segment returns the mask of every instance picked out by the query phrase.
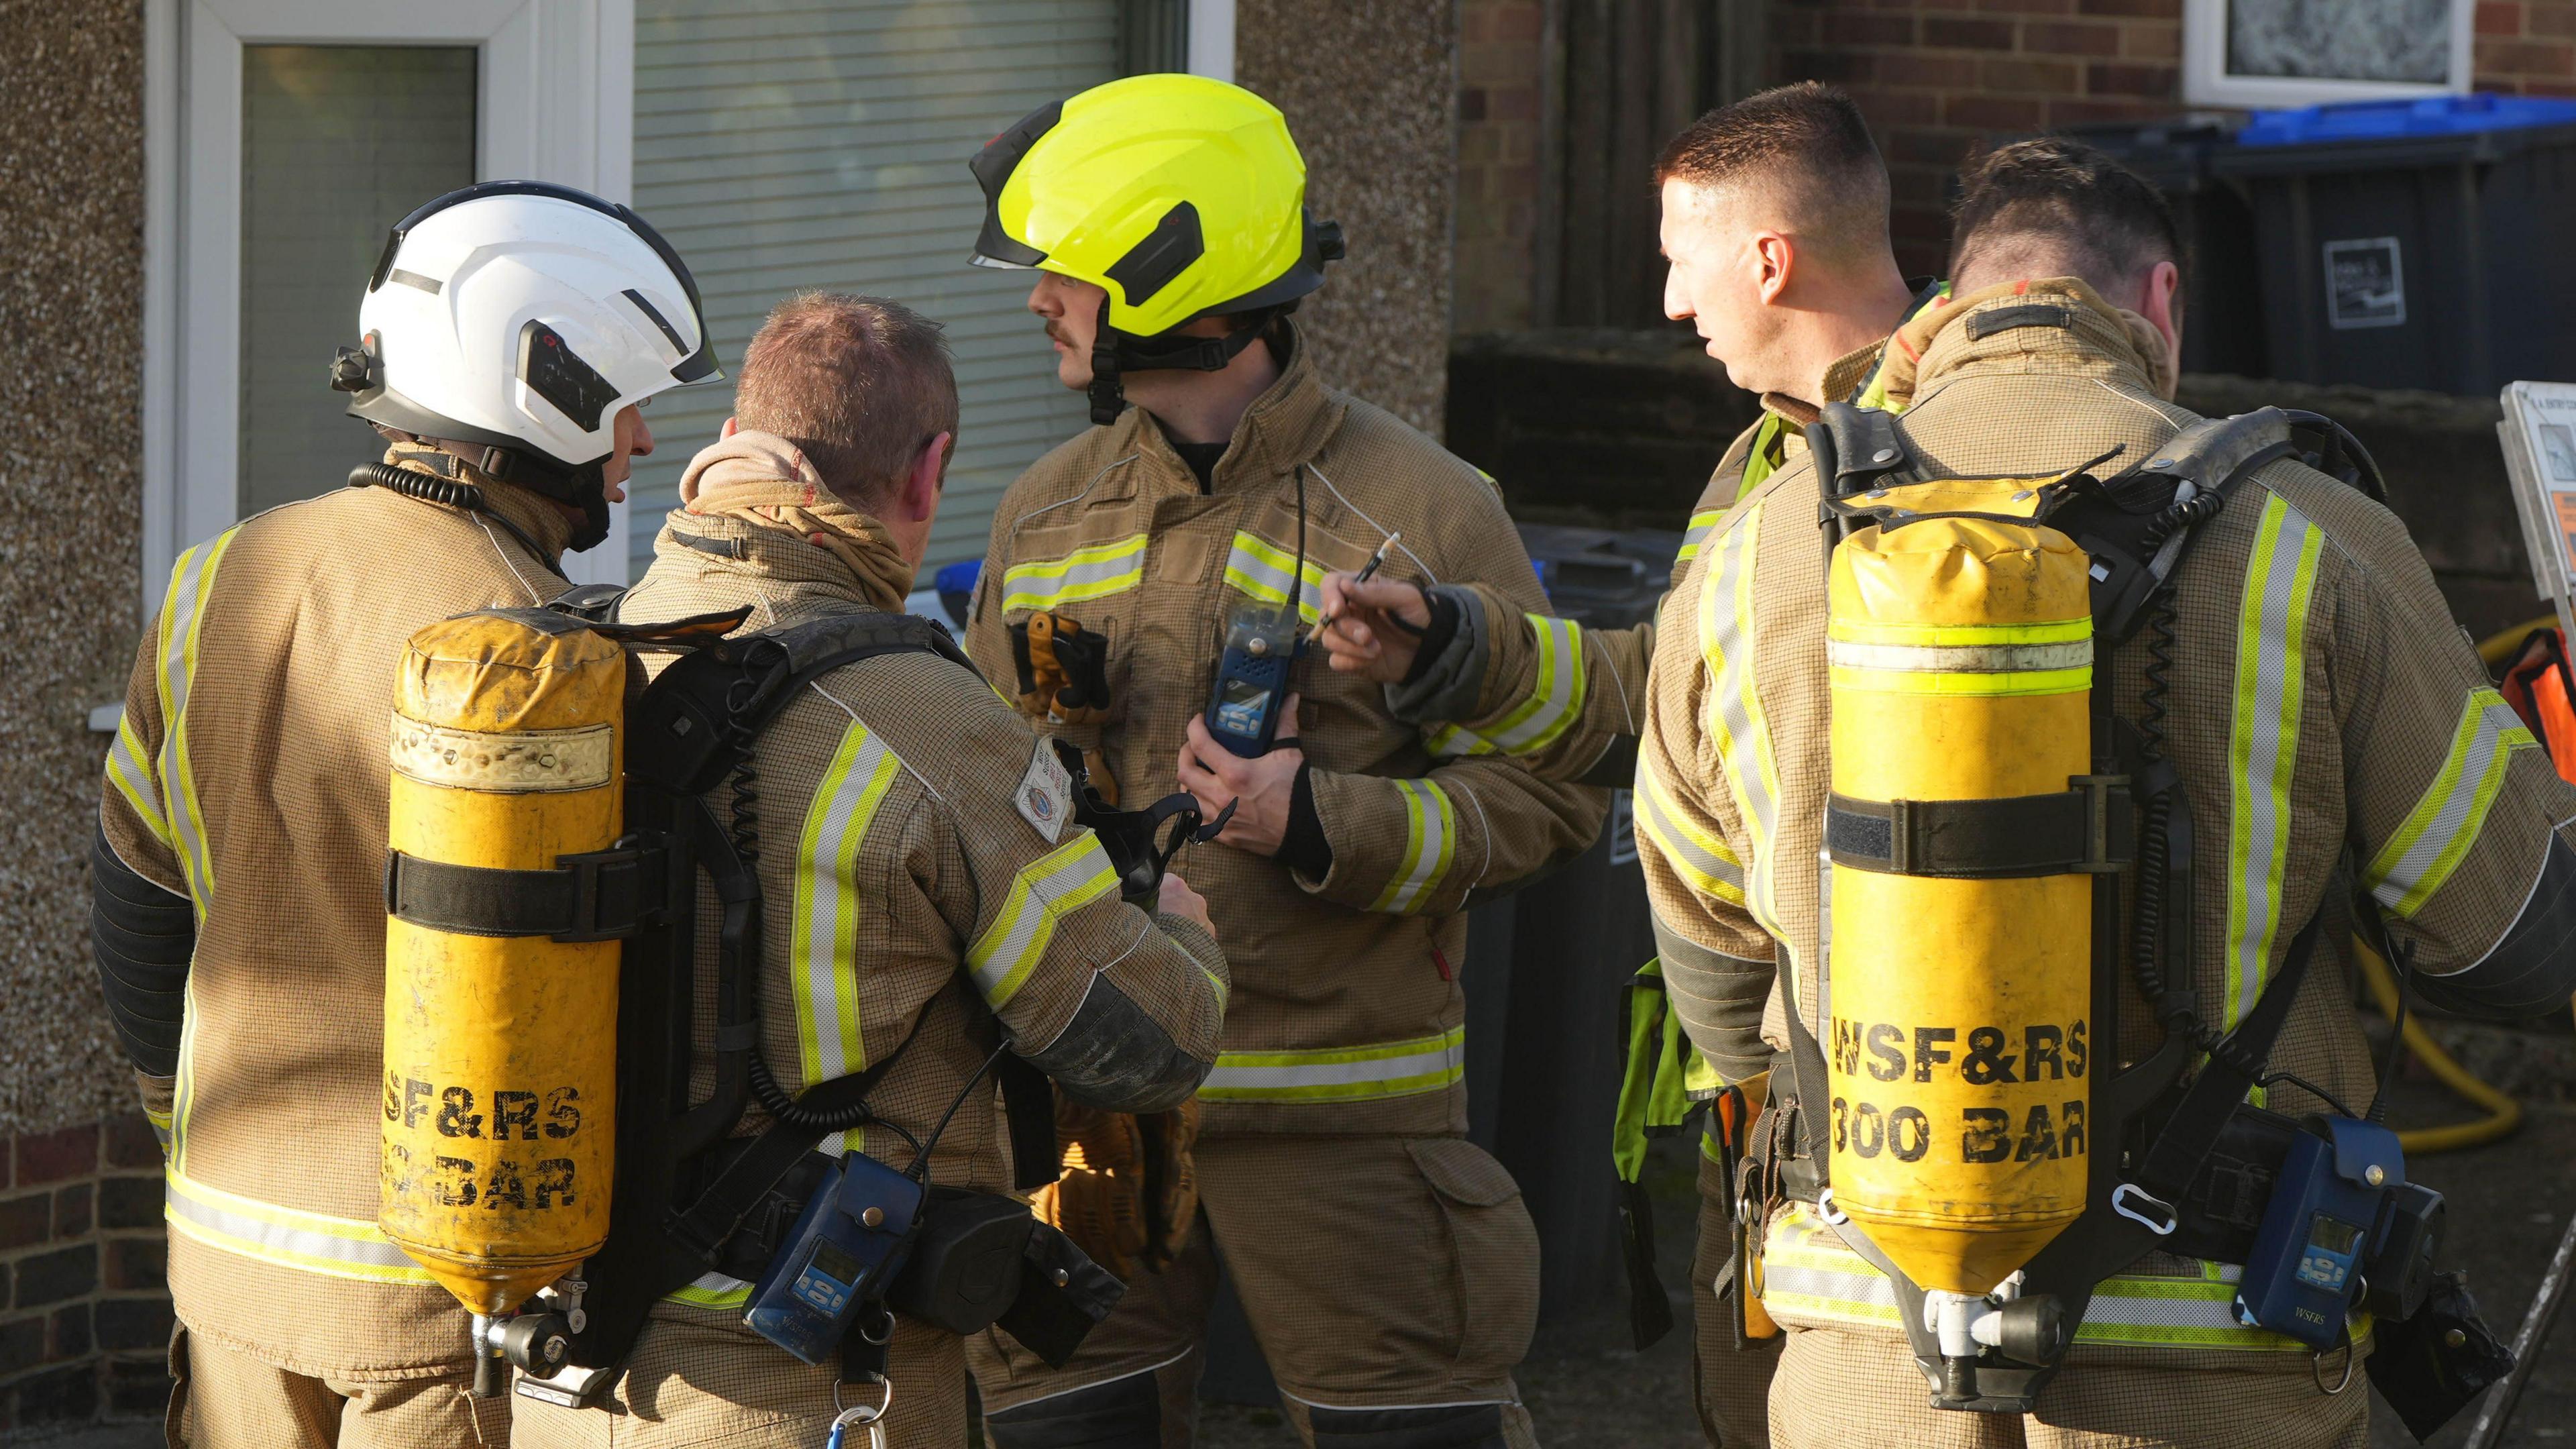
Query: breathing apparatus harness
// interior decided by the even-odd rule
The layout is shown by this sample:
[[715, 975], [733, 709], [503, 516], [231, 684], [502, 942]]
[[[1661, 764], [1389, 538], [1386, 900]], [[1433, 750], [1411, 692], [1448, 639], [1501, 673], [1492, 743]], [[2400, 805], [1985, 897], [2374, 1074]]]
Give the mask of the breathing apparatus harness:
[[[866, 1099], [917, 1038], [928, 1008], [897, 1047], [860, 1071], [788, 1092], [761, 1057], [758, 987], [761, 940], [758, 738], [805, 686], [833, 669], [888, 654], [929, 654], [972, 669], [946, 631], [932, 621], [857, 608], [773, 630], [736, 635], [747, 609], [648, 626], [617, 622], [623, 588], [581, 585], [539, 612], [592, 629], [632, 649], [680, 655], [628, 701], [625, 834], [610, 851], [561, 859], [554, 870], [494, 870], [394, 857], [387, 874], [388, 911], [442, 929], [622, 942], [618, 1014], [616, 1165], [609, 1235], [599, 1254], [498, 1326], [488, 1352], [523, 1370], [518, 1393], [571, 1407], [595, 1406], [616, 1378], [653, 1305], [711, 1270], [755, 1283], [745, 1321], [809, 1363], [840, 1350], [846, 1380], [882, 1377], [894, 1309], [963, 1335], [997, 1325], [1060, 1366], [1124, 1288], [1018, 1199], [930, 1185], [929, 1150], [988, 1073], [1000, 1084], [1021, 1192], [1054, 1178], [1056, 1151], [1051, 1083], [1003, 1037], [921, 1139], [874, 1114]], [[1185, 794], [1125, 813], [1103, 803], [1072, 756], [1076, 822], [1096, 830], [1128, 900], [1152, 907], [1164, 869], [1183, 844], [1212, 835]], [[703, 874], [717, 904], [712, 1091], [693, 1097], [699, 882]], [[854, 1151], [836, 1160], [813, 1150], [827, 1133], [880, 1126], [915, 1149], [900, 1171]], [[387, 467], [362, 481], [470, 508], [472, 485]], [[758, 1136], [731, 1135], [754, 1099], [772, 1120]], [[705, 797], [728, 784], [730, 807], [721, 822]], [[966, 987], [950, 983], [965, 1011], [988, 1012]]]
[[[2241, 1321], [2301, 1338], [2322, 1359], [2347, 1340], [2345, 1314], [2355, 1304], [2390, 1323], [2438, 1313], [2493, 1348], [2464, 1295], [2446, 1296], [2430, 1269], [2442, 1221], [2440, 1196], [2405, 1180], [2395, 1136], [2383, 1124], [2387, 1077], [2367, 1119], [2344, 1108], [2304, 1122], [2249, 1105], [2251, 1089], [2285, 1080], [2333, 1103], [2331, 1095], [2267, 1064], [2312, 957], [2321, 921], [2308, 922], [2245, 1019], [2223, 1033], [2203, 1019], [2192, 986], [2193, 811], [2178, 770], [2161, 749], [2175, 633], [2174, 571], [2199, 527], [2226, 508], [2231, 491], [2253, 469], [2293, 456], [2384, 500], [2376, 464], [2348, 432], [2317, 414], [2272, 409], [2190, 425], [2140, 463], [2103, 477], [2119, 448], [2015, 495], [2029, 514], [1913, 510], [1902, 493], [1917, 477], [1890, 414], [1831, 404], [1810, 434], [1827, 564], [1841, 540], [1869, 527], [1892, 531], [1927, 518], [1970, 518], [2063, 531], [2089, 562], [2096, 685], [2090, 693], [2090, 770], [2060, 795], [1989, 800], [1829, 801], [1827, 857], [1857, 869], [1967, 878], [2091, 875], [2092, 1141], [2082, 1214], [1983, 1299], [1919, 1287], [1835, 1205], [1827, 1171], [1825, 1055], [1800, 1003], [1787, 1012], [1791, 1049], [1771, 1078], [1783, 1103], [1740, 1174], [1737, 1283], [1759, 1285], [1755, 1249], [1771, 1200], [1800, 1198], [1894, 1285], [1904, 1329], [1940, 1408], [2023, 1413], [2060, 1364], [2098, 1284], [2154, 1250], [2247, 1265], [2236, 1310]], [[2163, 1031], [2161, 1045], [2136, 1065], [2101, 1069], [2118, 1044], [2123, 965]], [[2113, 649], [2147, 630], [2143, 716], [2134, 724], [2114, 716], [2107, 668]], [[2122, 940], [2120, 871], [2135, 863], [2134, 915]], [[1747, 1332], [1756, 1286], [1739, 1289], [1739, 1335]]]

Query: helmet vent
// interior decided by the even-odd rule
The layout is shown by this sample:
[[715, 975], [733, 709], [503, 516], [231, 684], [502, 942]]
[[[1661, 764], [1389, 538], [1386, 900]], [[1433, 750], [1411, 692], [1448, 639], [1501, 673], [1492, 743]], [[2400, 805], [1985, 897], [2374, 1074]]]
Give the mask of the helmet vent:
[[685, 341], [663, 314], [657, 309], [635, 288], [626, 288], [620, 294], [633, 304], [637, 310], [659, 329], [676, 351], [685, 356], [691, 351]]
[[603, 411], [618, 399], [617, 388], [567, 346], [559, 334], [542, 322], [531, 318], [522, 328], [519, 377], [533, 392], [555, 406], [586, 433], [598, 431]]

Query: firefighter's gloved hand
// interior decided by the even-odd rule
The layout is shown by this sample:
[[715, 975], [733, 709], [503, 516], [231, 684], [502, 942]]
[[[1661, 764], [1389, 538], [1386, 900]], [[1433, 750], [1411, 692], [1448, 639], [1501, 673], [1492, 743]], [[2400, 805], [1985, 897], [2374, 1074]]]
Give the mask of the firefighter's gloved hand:
[[1216, 841], [1267, 858], [1277, 854], [1287, 836], [1294, 805], [1296, 778], [1306, 759], [1296, 743], [1295, 723], [1302, 699], [1294, 693], [1285, 699], [1275, 747], [1266, 755], [1248, 759], [1237, 756], [1212, 740], [1200, 715], [1191, 715], [1177, 770], [1179, 785], [1194, 796], [1204, 817], [1213, 821], [1230, 802], [1237, 802], [1234, 815]]
[[1407, 581], [1379, 577], [1361, 581], [1351, 572], [1328, 574], [1322, 588], [1322, 612], [1334, 621], [1316, 632], [1313, 639], [1325, 649], [1331, 669], [1384, 684], [1400, 683], [1408, 678], [1434, 610], [1422, 587]]

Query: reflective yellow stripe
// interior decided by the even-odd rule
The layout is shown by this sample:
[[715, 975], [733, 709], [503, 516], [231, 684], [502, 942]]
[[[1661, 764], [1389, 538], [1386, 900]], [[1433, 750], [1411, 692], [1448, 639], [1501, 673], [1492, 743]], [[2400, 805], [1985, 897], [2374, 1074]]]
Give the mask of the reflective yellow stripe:
[[157, 1111], [147, 1107], [143, 1112], [167, 1160], [172, 1134], [172, 1115], [167, 1111]]
[[[808, 807], [800, 839], [795, 871], [790, 962], [803, 1083], [809, 1086], [859, 1071], [867, 1066], [858, 983], [857, 940], [861, 903], [857, 864], [866, 833], [901, 767], [895, 754], [854, 719], [849, 726]], [[860, 1138], [837, 1132], [824, 1137], [817, 1150], [833, 1156], [861, 1147]]]
[[162, 805], [159, 783], [148, 763], [149, 757], [128, 714], [121, 717], [105, 766], [107, 780], [162, 845], [175, 851], [176, 843]]
[[[2207, 1264], [2200, 1278], [2116, 1274], [2098, 1285], [2074, 1341], [2084, 1344], [2225, 1349], [2243, 1351], [2308, 1352], [2306, 1346], [2286, 1336], [2244, 1326], [2235, 1319], [2233, 1301], [2241, 1271], [2231, 1265]], [[1781, 1322], [1801, 1327], [1863, 1326], [1893, 1331], [1900, 1327], [1895, 1286], [1872, 1265], [1854, 1253], [1801, 1206], [1793, 1206], [1774, 1221], [1766, 1236], [1761, 1297], [1765, 1309]], [[2356, 1316], [2353, 1329], [2356, 1341], [2368, 1335], [2368, 1316]]]
[[1430, 779], [1399, 779], [1391, 781], [1402, 797], [1407, 817], [1407, 840], [1397, 869], [1369, 909], [1389, 913], [1409, 913], [1427, 907], [1454, 858], [1456, 825], [1454, 808], [1444, 790]]
[[2017, 671], [1980, 672], [1859, 667], [1836, 662], [1829, 666], [1830, 685], [1835, 689], [1951, 697], [2020, 697], [2065, 694], [2090, 689], [2091, 666]]
[[2403, 917], [2412, 917], [2451, 874], [2477, 840], [2506, 775], [2512, 750], [2535, 747], [2538, 741], [2496, 690], [2482, 687], [2470, 691], [2444, 763], [2397, 832], [2386, 843], [2364, 871], [2363, 882], [2382, 904]]
[[165, 1217], [173, 1231], [217, 1249], [280, 1266], [321, 1275], [402, 1286], [436, 1286], [433, 1277], [388, 1240], [375, 1223], [301, 1211], [263, 1203], [193, 1181], [173, 1167], [165, 1171]]
[[2305, 678], [2305, 632], [2323, 532], [2276, 494], [2265, 501], [2240, 601], [2230, 744], [2230, 822], [2227, 872], [2226, 991], [2221, 1003], [2221, 1029], [2232, 1028], [2250, 1010], [2263, 987], [2284, 907], [2283, 884], [2291, 821], [2289, 805], [2301, 725]]
[[1697, 894], [1741, 908], [1745, 903], [1744, 874], [1740, 860], [1721, 838], [1705, 830], [1672, 804], [1666, 788], [1654, 770], [1650, 759], [1641, 755], [1636, 780], [1635, 821], [1642, 837]]
[[214, 875], [202, 826], [188, 739], [188, 704], [202, 631], [205, 604], [222, 557], [239, 531], [236, 527], [182, 554], [175, 566], [157, 629], [157, 678], [164, 734], [159, 765], [163, 799], [192, 900], [201, 921], [213, 898]]
[[2026, 623], [1948, 625], [1835, 618], [1828, 625], [1828, 641], [1855, 644], [1944, 648], [2061, 644], [2092, 639], [2092, 621], [2088, 616], [2061, 620]]
[[1016, 875], [1000, 909], [970, 948], [968, 960], [975, 982], [990, 1006], [999, 1011], [1012, 999], [1048, 949], [1058, 919], [1118, 890], [1116, 873], [1094, 835], [1086, 828], [1075, 838], [1031, 863]]
[[1202, 1101], [1341, 1102], [1404, 1096], [1445, 1089], [1464, 1078], [1464, 1025], [1438, 1035], [1360, 1047], [1278, 1052], [1223, 1052], [1199, 1091]]
[[666, 1295], [666, 1300], [711, 1309], [743, 1308], [747, 1303], [753, 1284], [719, 1273], [710, 1272], [701, 1276], [689, 1284]]
[[1060, 605], [1111, 596], [1139, 585], [1149, 536], [1140, 533], [1120, 540], [1084, 547], [1061, 559], [1027, 561], [1010, 566], [1005, 573], [1001, 607], [1006, 611], [1051, 609]]
[[1675, 563], [1676, 569], [1687, 564], [1698, 556], [1706, 538], [1724, 516], [1724, 508], [1710, 508], [1694, 512], [1689, 518], [1681, 547], [1677, 553]]
[[1327, 570], [1309, 558], [1300, 574], [1296, 573], [1294, 553], [1281, 549], [1252, 532], [1238, 530], [1234, 537], [1224, 577], [1226, 584], [1262, 602], [1284, 606], [1289, 600], [1292, 575], [1304, 578], [1299, 594], [1299, 614], [1309, 626], [1320, 619], [1322, 585]]
[[1753, 585], [1759, 528], [1766, 502], [1755, 502], [1708, 546], [1716, 551], [1703, 584], [1698, 621], [1702, 656], [1710, 677], [1707, 731], [1719, 754], [1754, 856], [1745, 883], [1744, 905], [1777, 941], [1790, 939], [1775, 904], [1771, 841], [1775, 832], [1779, 784], [1767, 723], [1753, 675]]
[[1436, 755], [1445, 757], [1489, 755], [1497, 752], [1520, 756], [1536, 753], [1559, 739], [1581, 716], [1588, 684], [1580, 625], [1571, 620], [1547, 615], [1526, 614], [1537, 663], [1533, 692], [1485, 732], [1473, 732], [1451, 725], [1438, 726], [1426, 736], [1426, 746]]

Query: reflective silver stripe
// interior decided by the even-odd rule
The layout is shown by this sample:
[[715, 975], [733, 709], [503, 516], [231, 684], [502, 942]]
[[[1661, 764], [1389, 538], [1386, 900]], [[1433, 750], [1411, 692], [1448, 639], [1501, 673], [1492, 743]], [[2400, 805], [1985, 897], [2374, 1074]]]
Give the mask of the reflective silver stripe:
[[1537, 655], [1537, 678], [1532, 696], [1506, 715], [1486, 737], [1507, 754], [1531, 754], [1558, 739], [1581, 714], [1585, 692], [1585, 669], [1580, 626], [1572, 620], [1531, 613], [1526, 616]]
[[1676, 567], [1686, 564], [1699, 554], [1707, 537], [1725, 515], [1722, 508], [1697, 511], [1689, 519], [1682, 543], [1676, 557]]
[[176, 564], [158, 627], [158, 675], [163, 736], [159, 765], [163, 796], [192, 900], [201, 919], [212, 901], [214, 882], [211, 861], [199, 816], [187, 735], [187, 709], [202, 627], [202, 606], [223, 555], [238, 532], [237, 526], [184, 553]]
[[1828, 659], [1830, 666], [1897, 672], [1946, 673], [1992, 673], [2058, 670], [2087, 667], [2093, 659], [2090, 639], [2074, 642], [1937, 646], [1860, 643], [1838, 640], [1828, 641]]
[[1449, 869], [1455, 850], [1456, 821], [1453, 807], [1443, 787], [1428, 778], [1393, 780], [1407, 811], [1407, 843], [1397, 868], [1370, 909], [1383, 912], [1410, 913], [1427, 905]]
[[1435, 1036], [1367, 1046], [1278, 1052], [1223, 1052], [1200, 1089], [1202, 1100], [1315, 1102], [1352, 1100], [1407, 1095], [1444, 1089], [1464, 1078], [1464, 1025]]
[[[810, 1086], [863, 1069], [867, 1065], [859, 989], [858, 931], [862, 903], [857, 876], [859, 855], [875, 815], [902, 766], [893, 752], [853, 719], [809, 804], [799, 841], [795, 874], [790, 958], [803, 1083]], [[862, 1145], [838, 1132], [826, 1136], [816, 1150], [835, 1156]]]
[[[1285, 606], [1290, 594], [1295, 555], [1248, 531], [1236, 531], [1225, 571], [1225, 583], [1263, 602]], [[1326, 570], [1309, 558], [1299, 576], [1304, 581], [1298, 595], [1300, 616], [1310, 625], [1320, 618], [1322, 584]]]
[[1703, 585], [1699, 623], [1702, 653], [1711, 677], [1708, 727], [1734, 792], [1753, 853], [1746, 894], [1746, 905], [1765, 930], [1784, 943], [1790, 936], [1780, 919], [1775, 901], [1771, 844], [1776, 832], [1778, 784], [1769, 738], [1754, 679], [1752, 587], [1757, 537], [1766, 503], [1754, 502], [1710, 546], [1717, 550]]
[[161, 789], [128, 713], [120, 718], [105, 765], [108, 780], [149, 831], [167, 847], [176, 848], [162, 802]]
[[189, 1180], [174, 1168], [165, 1173], [165, 1216], [174, 1230], [215, 1248], [289, 1268], [331, 1276], [407, 1286], [431, 1285], [434, 1278], [371, 1224], [264, 1204]]
[[1640, 757], [1635, 796], [1638, 822], [1648, 840], [1699, 894], [1743, 906], [1745, 883], [1742, 866], [1722, 840], [1705, 835], [1675, 811], [1664, 796], [1665, 787], [1646, 758]]
[[1084, 547], [1059, 560], [1035, 560], [1012, 565], [1005, 573], [1002, 607], [1005, 611], [1048, 609], [1063, 604], [1105, 597], [1133, 588], [1140, 582], [1149, 536], [1138, 534], [1121, 539]]
[[2227, 990], [2222, 1002], [2222, 1028], [2232, 1027], [2250, 1011], [2262, 988], [2279, 928], [2289, 831], [2289, 795], [2296, 766], [2305, 682], [2305, 633], [2323, 532], [2277, 495], [2267, 495], [2241, 596], [2230, 742], [2231, 787], [2226, 954]]
[[1095, 836], [1086, 828], [1079, 836], [1029, 864], [1015, 878], [1000, 909], [968, 951], [973, 977], [989, 1005], [1000, 1011], [1017, 992], [1050, 944], [1057, 919], [1116, 891], [1117, 875]]
[[2412, 917], [2442, 884], [2474, 845], [2502, 786], [2512, 750], [2537, 747], [2535, 736], [2495, 689], [2482, 687], [2469, 692], [2444, 763], [2401, 825], [2364, 870], [2363, 880], [2380, 902], [2401, 916]]

